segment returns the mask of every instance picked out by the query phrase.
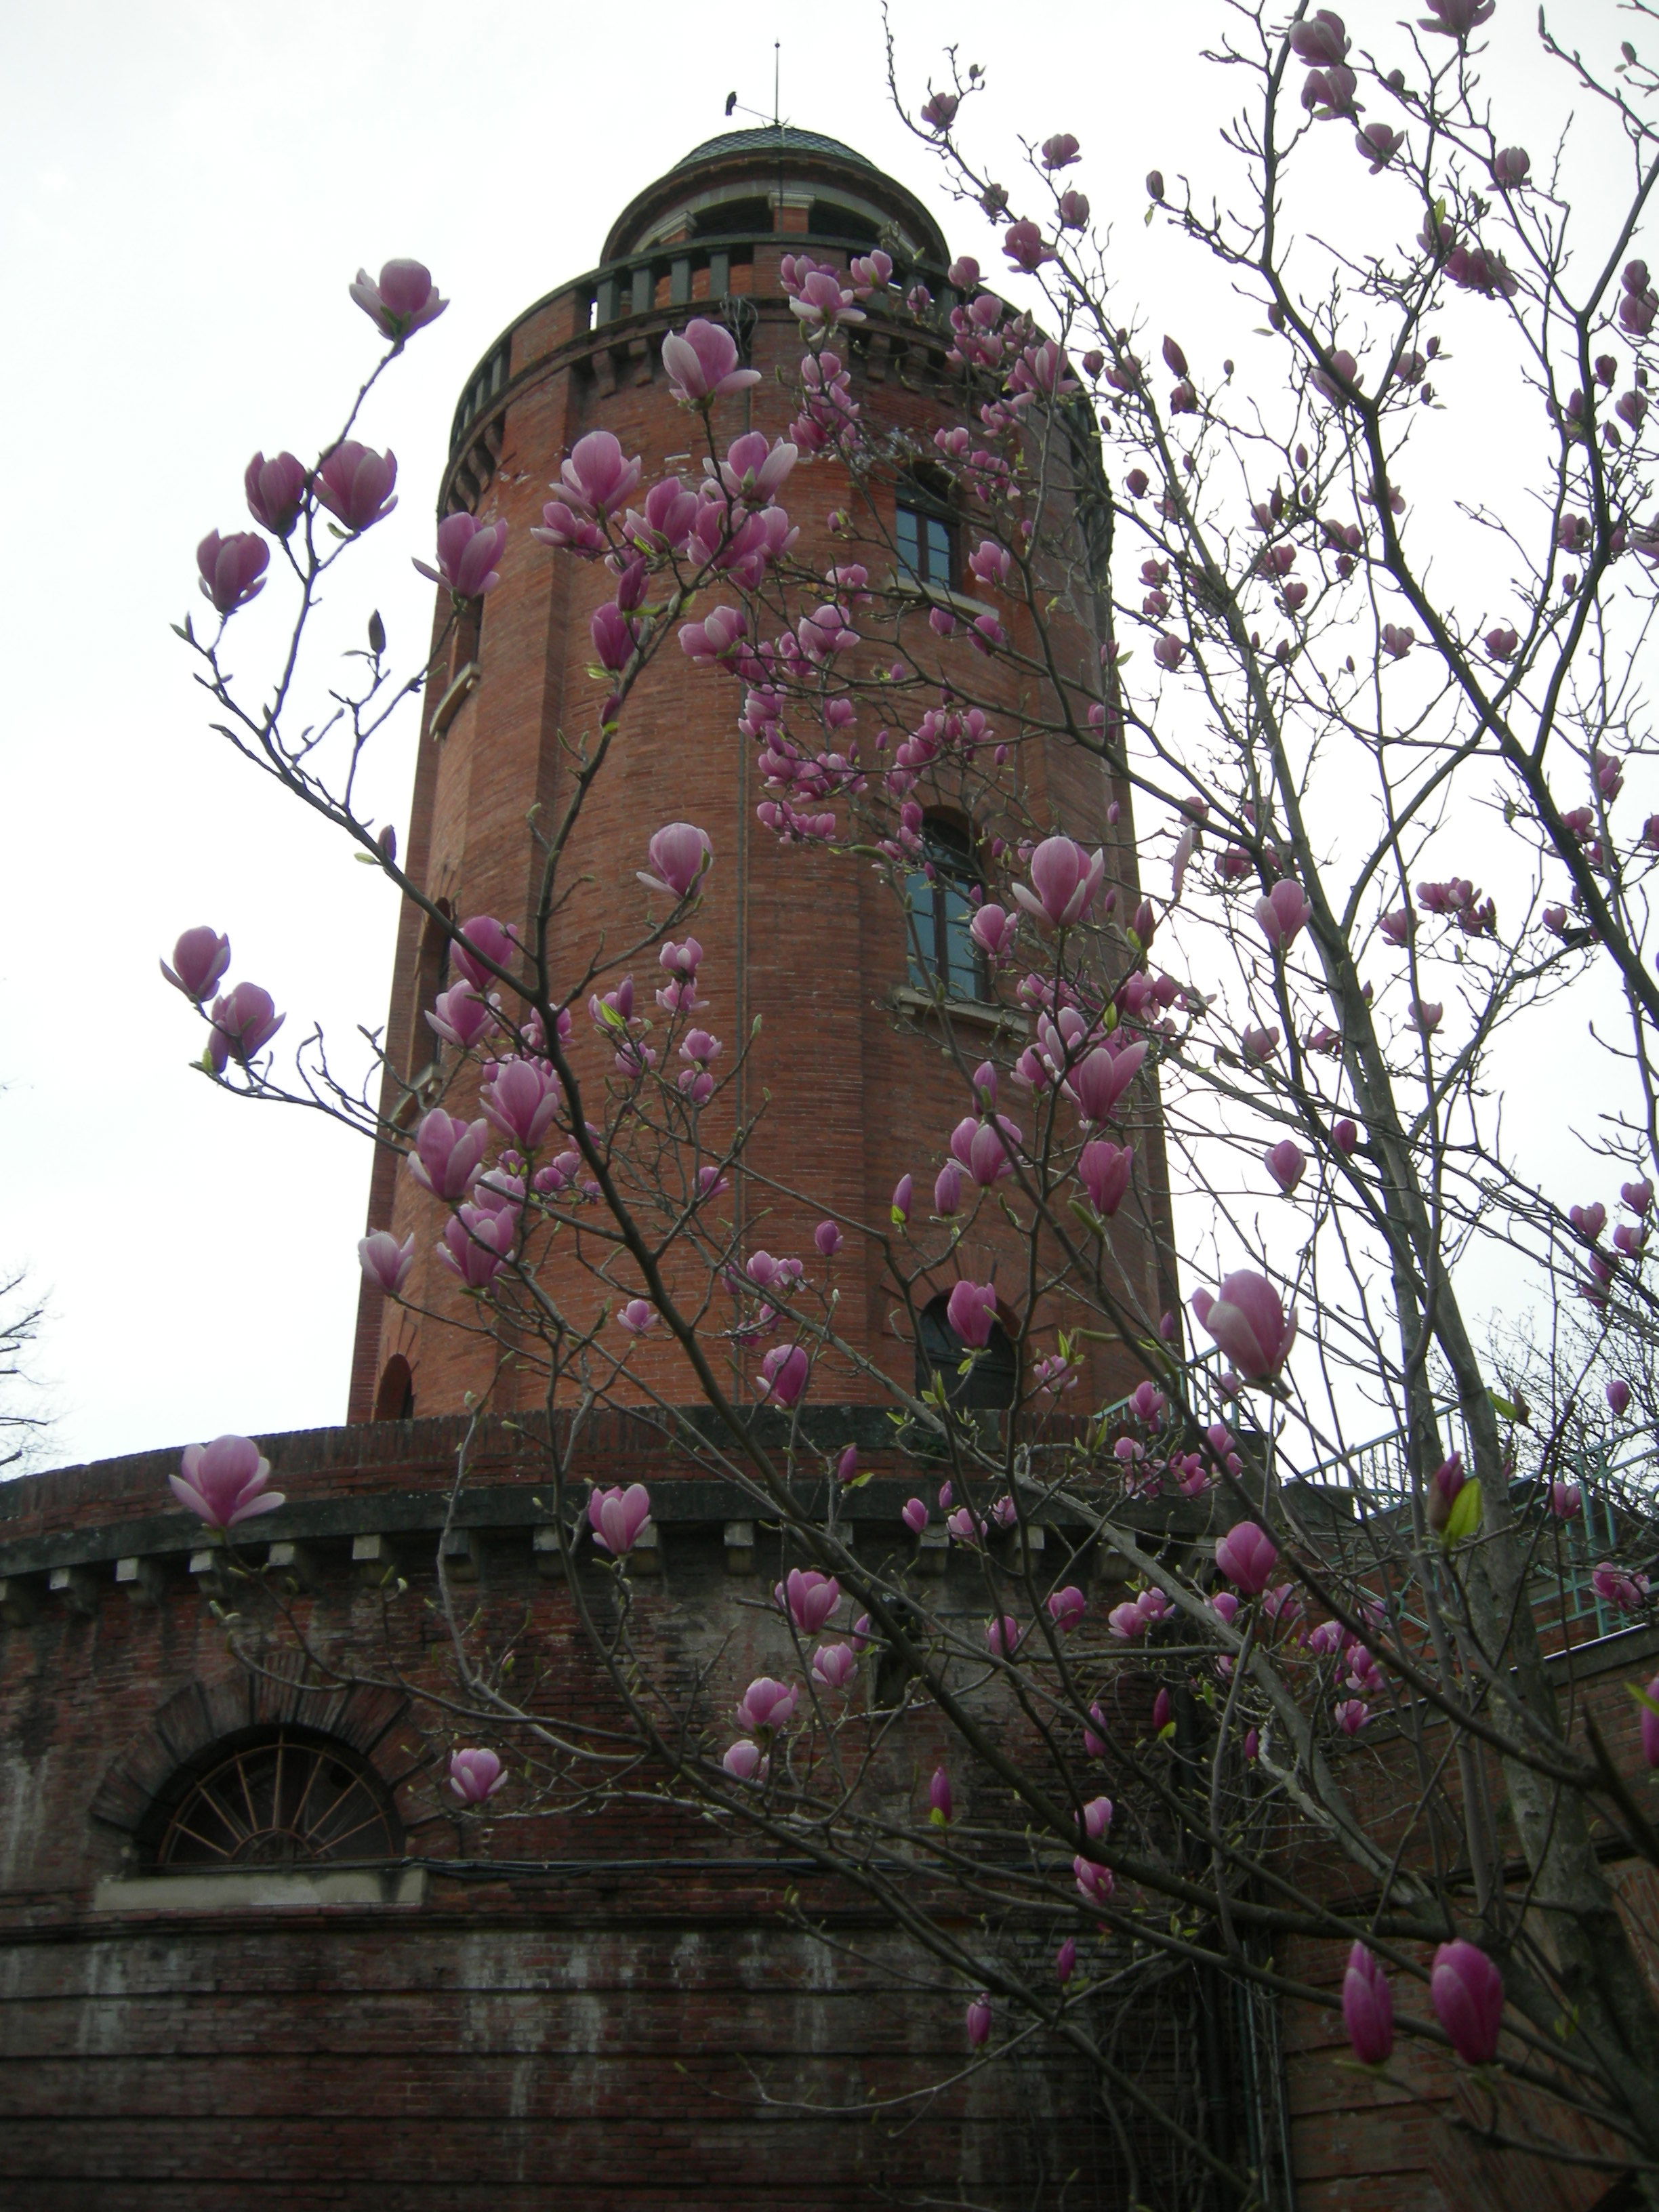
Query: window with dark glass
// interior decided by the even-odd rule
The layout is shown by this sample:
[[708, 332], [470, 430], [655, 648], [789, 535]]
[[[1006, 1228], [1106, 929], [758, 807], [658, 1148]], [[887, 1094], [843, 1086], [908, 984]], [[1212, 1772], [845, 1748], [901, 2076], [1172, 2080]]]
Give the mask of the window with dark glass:
[[989, 996], [985, 960], [970, 932], [981, 880], [968, 835], [951, 823], [932, 819], [923, 826], [923, 865], [908, 878], [910, 981], [913, 988], [934, 996], [941, 988], [949, 1000], [982, 1001]]
[[969, 1349], [949, 1320], [947, 1295], [942, 1294], [931, 1300], [919, 1316], [916, 1352], [916, 1382], [919, 1395], [938, 1376], [942, 1378], [948, 1404], [960, 1411], [998, 1410], [1012, 1407], [1018, 1395], [1018, 1361], [1015, 1346], [1000, 1324], [994, 1322], [990, 1339], [965, 1376], [961, 1370]]
[[927, 507], [900, 501], [896, 510], [896, 545], [899, 574], [916, 582], [949, 590], [952, 582], [952, 548], [951, 526], [944, 516]]

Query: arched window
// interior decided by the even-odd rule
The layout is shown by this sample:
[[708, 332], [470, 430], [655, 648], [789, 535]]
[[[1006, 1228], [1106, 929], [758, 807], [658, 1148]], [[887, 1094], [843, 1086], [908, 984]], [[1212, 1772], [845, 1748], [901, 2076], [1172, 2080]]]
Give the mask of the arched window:
[[377, 1420], [406, 1420], [414, 1417], [415, 1400], [411, 1370], [408, 1360], [401, 1354], [395, 1354], [388, 1360], [377, 1389], [373, 1418]]
[[900, 578], [939, 590], [950, 591], [956, 582], [956, 526], [947, 480], [925, 467], [902, 476], [897, 487], [895, 520], [895, 546]]
[[248, 1730], [209, 1747], [176, 1775], [151, 1810], [148, 1856], [156, 1868], [278, 1867], [330, 1862], [381, 1861], [403, 1856], [403, 1831], [385, 1784], [357, 1753], [321, 1731], [287, 1724]]
[[929, 1386], [935, 1376], [942, 1376], [949, 1405], [960, 1411], [998, 1410], [1013, 1407], [1018, 1395], [1018, 1371], [1016, 1347], [1000, 1323], [994, 1322], [989, 1340], [965, 1377], [959, 1371], [969, 1348], [949, 1321], [947, 1293], [933, 1298], [919, 1315], [915, 1367], [918, 1394]]
[[970, 926], [976, 902], [972, 894], [983, 889], [969, 833], [943, 817], [929, 817], [923, 826], [923, 865], [906, 878], [911, 986], [933, 996], [942, 988], [945, 998], [963, 1001], [985, 1001], [989, 996], [988, 974], [984, 956], [972, 937]]

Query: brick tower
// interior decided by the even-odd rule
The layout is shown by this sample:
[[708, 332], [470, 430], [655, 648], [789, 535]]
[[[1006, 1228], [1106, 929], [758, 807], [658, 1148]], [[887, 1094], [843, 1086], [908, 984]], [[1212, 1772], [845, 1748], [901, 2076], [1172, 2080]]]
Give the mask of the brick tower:
[[[697, 424], [675, 399], [659, 361], [663, 336], [698, 313], [726, 320], [763, 380], [716, 404], [712, 428], [721, 447], [746, 429], [787, 434], [802, 344], [779, 271], [787, 252], [841, 264], [880, 243], [896, 262], [896, 289], [841, 349], [866, 422], [931, 452], [933, 432], [961, 418], [962, 390], [944, 362], [948, 339], [925, 333], [899, 302], [915, 281], [949, 300], [947, 247], [930, 215], [908, 191], [836, 140], [778, 126], [732, 132], [699, 148], [635, 198], [611, 230], [602, 267], [539, 300], [497, 339], [469, 382], [458, 410], [439, 507], [509, 525], [501, 586], [452, 636], [427, 700], [408, 845], [412, 877], [447, 912], [523, 922], [540, 866], [526, 817], [554, 818], [568, 794], [571, 745], [592, 738], [605, 690], [591, 678], [590, 617], [614, 582], [602, 566], [552, 555], [532, 538], [550, 482], [577, 439], [604, 428], [644, 460], [646, 484], [678, 469], [696, 477]], [[585, 811], [568, 868], [591, 883], [566, 908], [564, 951], [578, 976], [594, 942], [635, 939], [647, 906], [636, 878], [650, 831], [677, 818], [706, 828], [717, 856], [696, 921], [713, 1027], [733, 1047], [761, 1025], [732, 1102], [740, 1118], [769, 1101], [750, 1158], [767, 1176], [811, 1191], [813, 1211], [735, 1192], [742, 1245], [810, 1255], [811, 1224], [826, 1212], [849, 1224], [881, 1224], [901, 1174], [929, 1186], [939, 1146], [966, 1108], [965, 1085], [937, 1020], [922, 1013], [903, 915], [870, 869], [816, 850], [783, 849], [755, 817], [764, 791], [731, 680], [692, 667], [671, 640], [633, 692], [617, 745]], [[504, 1410], [540, 1395], [536, 1377], [498, 1376], [483, 1339], [412, 1316], [366, 1289], [360, 1312], [349, 1418], [453, 1413], [471, 1395]], [[1026, 744], [1015, 770], [1033, 814], [1106, 847], [1115, 882], [1134, 901], [1128, 794], [1079, 750]], [[907, 505], [902, 483], [875, 496], [888, 573], [969, 619], [986, 607], [965, 568], [967, 519], [925, 491]], [[411, 903], [402, 919], [386, 1036], [396, 1073], [433, 1097], [437, 1046], [424, 1017], [446, 975], [446, 937]], [[418, 1235], [411, 1302], [447, 1318], [466, 1313], [463, 1296], [433, 1254], [442, 1216], [385, 1150], [374, 1170], [368, 1225]], [[901, 1375], [914, 1355], [894, 1319], [877, 1249], [857, 1238], [842, 1263], [839, 1325], [860, 1352]], [[847, 470], [825, 458], [797, 468], [784, 490], [800, 555], [822, 568], [837, 558], [828, 519], [849, 502]], [[958, 1052], [971, 1063], [1024, 1023], [1017, 1010], [977, 1005], [958, 975], [951, 985]], [[1097, 688], [1099, 610], [1082, 604], [1054, 630], [1067, 678]], [[1025, 678], [975, 655], [975, 690], [1014, 734]], [[668, 1343], [643, 1352], [636, 1371], [673, 1402], [696, 1395]], [[1124, 1259], [1134, 1297], [1153, 1314], [1165, 1304], [1150, 1237]], [[853, 1370], [815, 1382], [815, 1395], [857, 1403], [876, 1389]], [[929, 831], [966, 855], [988, 827], [941, 814]], [[1109, 1396], [1139, 1376], [1107, 1356], [1090, 1382]], [[962, 1249], [962, 1273], [996, 1267], [995, 1232]], [[1137, 1140], [1158, 1190], [1163, 1166], [1153, 1127]], [[598, 1306], [595, 1285], [560, 1280], [578, 1312]]]

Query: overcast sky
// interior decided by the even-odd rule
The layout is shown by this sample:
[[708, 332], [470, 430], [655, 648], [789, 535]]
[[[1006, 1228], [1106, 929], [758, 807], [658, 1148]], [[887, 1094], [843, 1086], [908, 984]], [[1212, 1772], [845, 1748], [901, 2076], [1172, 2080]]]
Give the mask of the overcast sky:
[[[217, 1434], [320, 1425], [343, 1418], [368, 1162], [362, 1145], [317, 1117], [232, 1103], [189, 1070], [200, 1033], [155, 967], [182, 926], [210, 921], [233, 937], [235, 975], [264, 981], [296, 1026], [317, 1018], [334, 1034], [383, 1018], [395, 917], [390, 892], [212, 738], [171, 623], [196, 604], [193, 547], [207, 529], [245, 527], [240, 472], [253, 447], [315, 453], [374, 355], [374, 335], [343, 291], [358, 265], [410, 253], [428, 262], [454, 304], [408, 351], [367, 432], [398, 453], [402, 506], [353, 563], [352, 623], [377, 599], [396, 647], [422, 638], [431, 599], [408, 565], [426, 544], [451, 412], [468, 369], [525, 304], [593, 263], [611, 217], [641, 185], [723, 127], [726, 94], [770, 110], [774, 37], [781, 40], [784, 115], [848, 140], [933, 204], [957, 248], [994, 258], [983, 220], [950, 204], [885, 104], [881, 14], [870, 0], [714, 13], [642, 0], [623, 11], [504, 0], [473, 12], [414, 0], [58, 1], [0, 22], [0, 264], [9, 337], [1, 356], [10, 520], [0, 544], [4, 640], [0, 966], [0, 1266], [27, 1264], [52, 1310], [39, 1361], [58, 1414], [52, 1458], [62, 1462]], [[894, 0], [906, 78], [919, 85], [947, 37], [993, 71], [984, 132], [1075, 131], [1097, 212], [1118, 207], [1131, 296], [1172, 278], [1164, 246], [1141, 229], [1147, 167], [1221, 176], [1215, 130], [1231, 87], [1198, 58], [1222, 18], [1212, 0], [1042, 12]], [[1524, 105], [1540, 91], [1530, 0], [1501, 0], [1497, 68]], [[379, 811], [403, 823], [411, 771], [414, 721], [380, 767]], [[1607, 53], [1625, 27], [1609, 0], [1572, 0], [1573, 33]], [[1350, 27], [1381, 47], [1400, 11], [1357, 3]], [[270, 636], [253, 610], [234, 632], [247, 668]], [[1566, 1119], [1571, 1093], [1529, 1092], [1540, 1124]], [[1324, 212], [1339, 228], [1358, 165]]]

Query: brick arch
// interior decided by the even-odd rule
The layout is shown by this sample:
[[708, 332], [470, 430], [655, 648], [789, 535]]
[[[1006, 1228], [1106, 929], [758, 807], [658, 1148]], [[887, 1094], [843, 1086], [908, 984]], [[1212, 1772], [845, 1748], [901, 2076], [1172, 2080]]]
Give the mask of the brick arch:
[[368, 1686], [318, 1687], [250, 1673], [215, 1685], [192, 1681], [160, 1706], [144, 1733], [118, 1754], [106, 1769], [88, 1808], [91, 1820], [133, 1838], [143, 1826], [158, 1796], [176, 1774], [216, 1742], [252, 1729], [288, 1723], [336, 1739], [358, 1753], [395, 1800], [421, 1769], [405, 1753], [394, 1735], [410, 1705], [402, 1693]]

